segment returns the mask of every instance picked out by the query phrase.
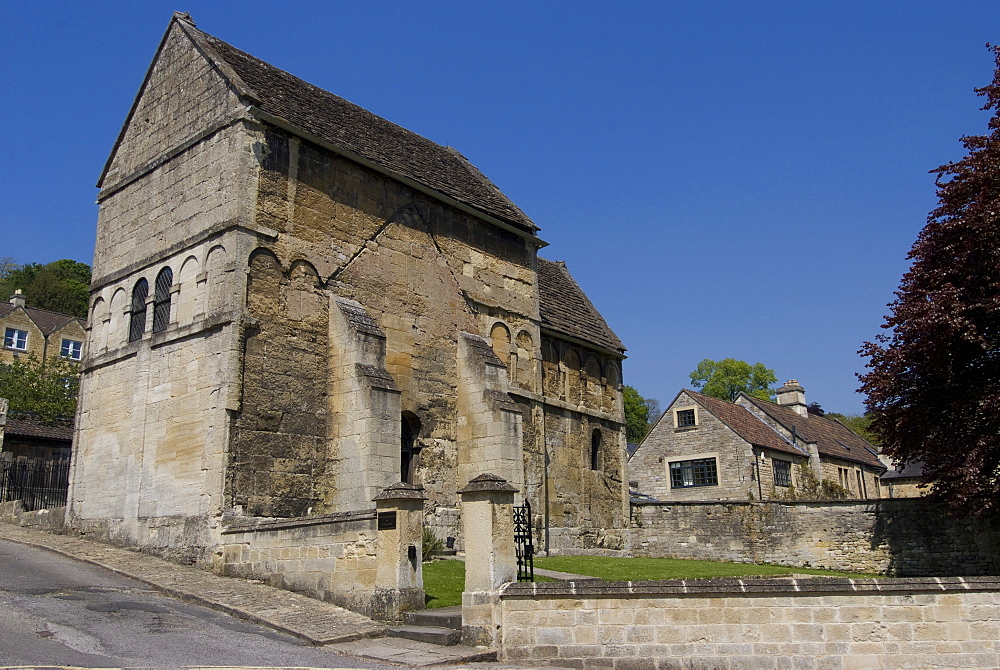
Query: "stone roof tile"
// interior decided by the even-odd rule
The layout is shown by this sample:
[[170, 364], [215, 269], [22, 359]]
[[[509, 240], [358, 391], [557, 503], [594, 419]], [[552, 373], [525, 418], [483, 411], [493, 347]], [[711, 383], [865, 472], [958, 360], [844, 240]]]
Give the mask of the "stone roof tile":
[[610, 328], [579, 286], [572, 277], [563, 262], [551, 261], [538, 257], [538, 272], [540, 315], [542, 327], [594, 344], [606, 349], [624, 352], [625, 347], [617, 336]]
[[6, 423], [5, 434], [18, 436], [51, 439], [67, 441], [72, 441], [73, 435], [73, 425], [47, 425], [28, 417], [9, 416]]
[[885, 468], [871, 445], [865, 440], [839, 422], [815, 415], [802, 416], [793, 409], [770, 402], [744, 395], [743, 397], [789, 431], [794, 430], [796, 436], [803, 441], [816, 444], [820, 455], [861, 463], [879, 468]]
[[[26, 314], [45, 336], [49, 335], [73, 320], [79, 321], [81, 325], [85, 327], [85, 321], [72, 316], [52, 311], [30, 307], [23, 307]], [[0, 303], [0, 318], [5, 317], [18, 308], [8, 303]]]
[[703, 407], [732, 429], [743, 439], [749, 443], [762, 447], [799, 456], [808, 456], [807, 452], [790, 444], [747, 409], [742, 406], [690, 390], [685, 388], [685, 392]]
[[475, 209], [533, 234], [538, 228], [527, 216], [461, 154], [450, 147], [445, 147], [376, 115], [353, 103], [296, 77], [193, 27], [190, 23], [182, 22], [184, 28], [207, 52], [213, 52], [224, 65], [223, 74], [229, 69], [241, 80], [232, 82], [245, 97], [252, 97], [261, 110], [337, 148], [351, 153]]

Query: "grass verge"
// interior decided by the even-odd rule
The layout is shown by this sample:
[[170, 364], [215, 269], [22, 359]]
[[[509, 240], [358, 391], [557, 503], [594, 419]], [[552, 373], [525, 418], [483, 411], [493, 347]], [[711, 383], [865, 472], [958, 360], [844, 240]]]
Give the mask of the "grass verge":
[[862, 576], [855, 573], [764, 564], [752, 564], [661, 558], [627, 558], [596, 556], [556, 556], [535, 559], [535, 567], [600, 578], [611, 581], [662, 580], [669, 579], [755, 576], [776, 576], [798, 574], [857, 577]]
[[[793, 574], [808, 574], [822, 576], [872, 577], [855, 573], [762, 564], [751, 564], [660, 558], [625, 558], [594, 556], [559, 556], [535, 559], [535, 567], [594, 577], [610, 581], [662, 580], [667, 579], [756, 576], [785, 576]], [[465, 563], [457, 560], [438, 560], [423, 563], [423, 575], [426, 608], [430, 609], [461, 604], [461, 595], [464, 587]], [[536, 575], [536, 581], [555, 581], [550, 578]]]

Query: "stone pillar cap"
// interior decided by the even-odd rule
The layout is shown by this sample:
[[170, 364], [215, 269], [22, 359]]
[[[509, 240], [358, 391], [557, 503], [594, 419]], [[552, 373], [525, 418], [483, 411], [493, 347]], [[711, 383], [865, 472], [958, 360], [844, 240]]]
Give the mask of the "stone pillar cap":
[[474, 478], [464, 487], [457, 492], [459, 493], [490, 492], [518, 492], [519, 489], [511, 485], [503, 478], [491, 473], [484, 473]]
[[424, 495], [425, 488], [419, 485], [398, 482], [386, 488], [372, 499], [374, 501], [406, 499], [426, 500], [428, 496]]

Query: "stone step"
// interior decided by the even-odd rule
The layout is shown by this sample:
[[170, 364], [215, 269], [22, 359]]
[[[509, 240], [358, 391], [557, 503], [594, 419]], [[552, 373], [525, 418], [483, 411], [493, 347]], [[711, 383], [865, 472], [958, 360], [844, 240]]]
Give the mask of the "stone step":
[[443, 627], [404, 625], [387, 628], [387, 635], [391, 637], [397, 637], [444, 646], [455, 646], [461, 641], [461, 631]]
[[461, 631], [462, 625], [462, 619], [461, 606], [448, 607], [408, 612], [404, 614], [404, 624], [414, 626], [425, 626], [447, 628]]

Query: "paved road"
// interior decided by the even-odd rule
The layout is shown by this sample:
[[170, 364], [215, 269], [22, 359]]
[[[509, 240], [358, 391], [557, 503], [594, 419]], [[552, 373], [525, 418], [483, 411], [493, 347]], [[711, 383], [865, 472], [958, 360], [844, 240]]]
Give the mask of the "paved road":
[[311, 646], [298, 639], [211, 610], [158, 594], [147, 586], [92, 565], [78, 562], [40, 549], [0, 540], [0, 665], [69, 665], [85, 667], [115, 667], [246, 666], [348, 668], [389, 668], [394, 666], [377, 664], [338, 655], [327, 649]]

